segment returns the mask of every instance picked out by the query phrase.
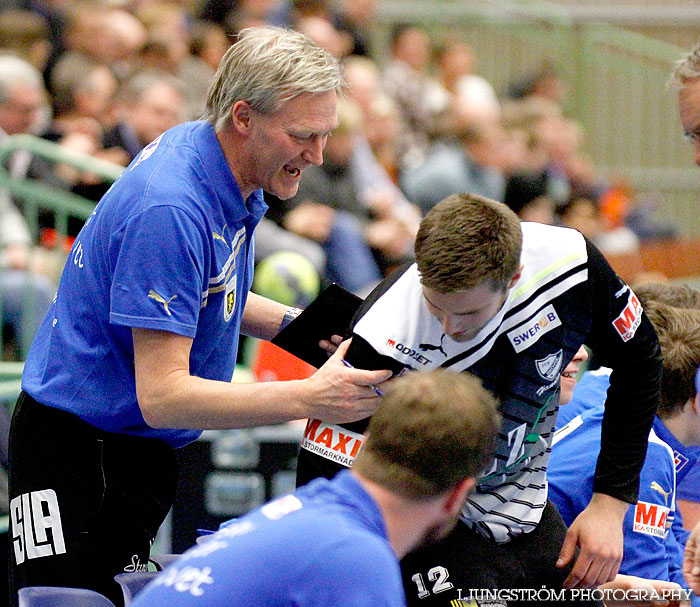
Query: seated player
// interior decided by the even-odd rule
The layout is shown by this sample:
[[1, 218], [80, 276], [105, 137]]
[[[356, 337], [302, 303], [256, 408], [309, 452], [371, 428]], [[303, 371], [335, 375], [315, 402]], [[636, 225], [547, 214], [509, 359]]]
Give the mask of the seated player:
[[228, 524], [202, 544], [191, 549], [152, 583], [138, 598], [133, 607], [178, 607], [182, 606], [221, 607], [228, 605], [295, 607], [314, 606], [374, 607], [406, 605], [397, 559], [416, 546], [440, 538], [453, 528], [468, 492], [491, 456], [499, 423], [495, 399], [474, 376], [434, 371], [411, 374], [392, 382], [369, 428], [370, 435], [358, 456], [355, 467], [331, 480], [321, 479], [293, 493], [276, 500]]
[[[650, 434], [647, 455], [641, 476], [639, 500], [630, 506], [624, 520], [624, 556], [619, 570], [623, 573], [674, 581], [687, 588], [682, 572], [683, 549], [688, 533], [682, 529], [682, 521], [676, 506], [676, 485], [696, 459], [686, 446], [700, 443], [700, 420], [694, 378], [700, 359], [700, 311], [680, 309], [655, 301], [647, 301], [640, 295], [647, 313], [659, 336], [664, 362], [659, 411]], [[565, 522], [569, 525], [586, 506], [592, 492], [593, 476], [601, 438], [603, 405], [609, 384], [610, 369], [602, 368], [585, 374], [576, 388], [571, 404], [561, 410], [549, 468], [550, 499], [556, 504]]]

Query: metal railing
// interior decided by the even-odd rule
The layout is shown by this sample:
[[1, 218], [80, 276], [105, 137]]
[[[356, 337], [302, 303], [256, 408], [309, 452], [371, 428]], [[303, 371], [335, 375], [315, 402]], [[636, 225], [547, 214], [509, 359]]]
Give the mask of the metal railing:
[[16, 151], [23, 150], [53, 163], [65, 164], [78, 170], [96, 174], [109, 182], [116, 180], [124, 169], [119, 165], [96, 158], [90, 155], [69, 150], [55, 143], [34, 136], [23, 134], [10, 137], [0, 143], [0, 190], [9, 191], [12, 197], [23, 200], [23, 211], [33, 235], [37, 236], [37, 218], [39, 209], [48, 209], [54, 212], [56, 219], [55, 229], [62, 234], [67, 234], [68, 217], [73, 217], [85, 220], [93, 211], [95, 202], [66, 190], [49, 186], [38, 180], [13, 177], [6, 167], [8, 158]]
[[[34, 179], [22, 179], [12, 176], [6, 167], [9, 157], [16, 151], [26, 151], [51, 163], [67, 165], [75, 169], [95, 174], [110, 183], [117, 179], [123, 170], [121, 166], [95, 158], [89, 155], [68, 150], [57, 144], [31, 135], [16, 135], [6, 139], [0, 143], [0, 191], [8, 192], [13, 198], [21, 200], [23, 212], [33, 237], [38, 238], [38, 216], [41, 211], [48, 210], [54, 215], [56, 232], [64, 238], [67, 236], [69, 219], [86, 220], [94, 210], [95, 202], [64, 189], [53, 187]], [[0, 402], [13, 399], [18, 395], [22, 366], [22, 362], [0, 362]], [[19, 336], [22, 346], [19, 350], [24, 353], [33, 336], [27, 333], [29, 322], [23, 322], [23, 335]], [[28, 288], [23, 306], [25, 310], [30, 310], [33, 304], [33, 294]], [[2, 322], [0, 322], [0, 340], [2, 337]], [[4, 295], [0, 292], [0, 304]]]

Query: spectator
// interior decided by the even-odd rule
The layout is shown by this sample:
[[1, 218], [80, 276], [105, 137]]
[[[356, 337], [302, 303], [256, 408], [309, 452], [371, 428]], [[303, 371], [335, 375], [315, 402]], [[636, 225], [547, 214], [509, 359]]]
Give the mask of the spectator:
[[581, 191], [574, 194], [570, 200], [555, 209], [561, 224], [578, 230], [598, 246], [603, 254], [614, 254], [636, 252], [639, 248], [639, 240], [632, 230], [623, 225], [608, 227], [605, 220], [602, 216], [598, 205], [593, 194], [589, 192]]
[[400, 155], [402, 168], [410, 169], [424, 161], [429, 146], [432, 140], [443, 128], [443, 120], [449, 106], [449, 98], [442, 87], [429, 73], [431, 54], [431, 42], [425, 30], [418, 26], [397, 26], [392, 36], [391, 61], [382, 74], [382, 85], [385, 91], [398, 105], [403, 122], [399, 142]]
[[[179, 30], [164, 27], [156, 27], [150, 31], [146, 40], [140, 52], [139, 59], [143, 67], [166, 72], [174, 75], [178, 74], [188, 54], [188, 41]], [[205, 77], [197, 84], [199, 88], [203, 87], [205, 82], [208, 83], [208, 76], [205, 72]]]
[[563, 170], [552, 163], [550, 142], [556, 139], [558, 131], [564, 122], [562, 108], [553, 101], [540, 97], [529, 97], [520, 101], [504, 103], [502, 109], [502, 120], [505, 128], [511, 131], [521, 132], [525, 134], [525, 142], [528, 152], [521, 160], [520, 172], [536, 173], [546, 171], [548, 179], [548, 191], [556, 205], [565, 203], [571, 195], [572, 188], [569, 179]]
[[504, 196], [505, 182], [504, 173], [500, 170], [502, 148], [505, 138], [505, 133], [498, 123], [488, 122], [465, 125], [458, 134], [456, 142], [442, 142], [435, 145], [423, 163], [416, 168], [403, 171], [400, 183], [408, 198], [416, 203], [425, 214], [441, 200], [453, 193], [460, 192], [471, 193], [489, 197], [502, 202]]
[[[676, 506], [676, 486], [697, 461], [697, 455], [688, 449], [688, 445], [700, 445], [700, 420], [694, 376], [700, 363], [700, 311], [673, 307], [665, 303], [665, 292], [657, 299], [650, 299], [643, 284], [638, 291], [639, 299], [646, 311], [659, 337], [664, 362], [659, 407], [649, 439], [649, 446], [640, 480], [640, 494], [637, 502], [629, 507], [623, 523], [624, 537], [624, 553], [620, 568], [621, 573], [676, 582], [687, 588], [682, 572], [683, 551], [688, 535], [682, 528], [682, 518]], [[571, 403], [560, 412], [549, 467], [550, 495], [566, 523], [570, 524], [589, 500], [600, 438], [603, 403], [609, 384], [610, 369], [601, 368], [584, 374], [576, 388]], [[666, 291], [673, 297], [674, 286], [666, 285]], [[700, 604], [700, 599], [695, 599], [693, 604]]]
[[7, 51], [25, 59], [41, 72], [46, 68], [52, 47], [49, 35], [49, 27], [45, 20], [40, 16], [32, 11], [15, 9], [5, 9], [0, 12], [0, 51]]
[[351, 40], [336, 29], [330, 19], [319, 15], [310, 15], [300, 17], [294, 21], [294, 28], [308, 36], [323, 48], [327, 50], [338, 59], [342, 59], [350, 53], [351, 49]]
[[[68, 21], [68, 7], [62, 2], [46, 2], [39, 0], [21, 0], [14, 5], [14, 8], [30, 11], [44, 20], [47, 25], [49, 30], [50, 52], [47, 62], [42, 74], [44, 76], [45, 84], [48, 84], [50, 72], [53, 64], [58, 57], [63, 53], [66, 48], [66, 43], [65, 34]], [[7, 8], [13, 8], [12, 4]]]
[[52, 72], [51, 80], [54, 108], [54, 122], [52, 126], [56, 138], [62, 138], [76, 132], [91, 135], [97, 147], [104, 129], [112, 127], [114, 119], [111, 114], [112, 106], [118, 83], [114, 73], [107, 65], [81, 53], [68, 52], [59, 59]]
[[[55, 287], [47, 277], [37, 274], [45, 269], [38, 266], [33, 254], [35, 235], [31, 233], [25, 217], [8, 190], [0, 189], [0, 291], [2, 295], [0, 306], [0, 319], [2, 323], [3, 359], [24, 359], [29, 344], [53, 296]], [[42, 121], [47, 99], [41, 75], [37, 69], [23, 59], [8, 55], [0, 56], [0, 142], [13, 135], [34, 133]], [[7, 168], [9, 175], [16, 179], [22, 179], [29, 176], [54, 184], [52, 169], [48, 164], [35, 157], [28, 151], [21, 150], [11, 154]]]
[[146, 28], [136, 16], [126, 10], [111, 7], [104, 15], [104, 30], [100, 33], [105, 39], [105, 54], [99, 58], [108, 64], [120, 80], [124, 80], [133, 74], [140, 66], [139, 59], [140, 53], [147, 40]]
[[476, 55], [472, 47], [460, 36], [452, 36], [446, 38], [435, 48], [435, 64], [438, 80], [447, 92], [456, 96], [458, 91], [459, 85], [463, 78], [473, 74], [477, 63]]
[[321, 245], [325, 254], [326, 264], [322, 275], [325, 283], [336, 282], [345, 288], [361, 296], [366, 295], [381, 279], [382, 273], [365, 240], [361, 223], [348, 213], [335, 211], [327, 205], [305, 200], [290, 208], [285, 202], [268, 195], [266, 201], [270, 208], [269, 216], [277, 218], [274, 221], [288, 232], [301, 238]]
[[348, 56], [344, 62], [344, 74], [347, 86], [346, 95], [362, 112], [365, 138], [376, 158], [395, 184], [399, 182], [400, 164], [398, 139], [401, 122], [400, 110], [397, 105], [381, 88], [381, 71], [373, 60], [362, 56]]
[[[119, 147], [104, 146], [104, 132], [115, 124], [114, 99], [117, 87], [117, 80], [110, 68], [92, 57], [70, 50], [57, 60], [51, 75], [52, 89], [54, 93], [54, 118], [50, 129], [44, 136], [66, 148], [126, 166], [131, 158]], [[65, 186], [81, 196], [97, 200], [108, 187], [98, 175], [84, 173], [64, 164], [58, 164], [55, 171]], [[82, 220], [71, 219], [68, 229], [70, 236], [76, 236], [82, 226]], [[53, 227], [53, 213], [43, 213], [39, 220], [42, 228]]]
[[[40, 122], [42, 110], [46, 103], [46, 95], [40, 73], [26, 61], [9, 55], [0, 56], [0, 141], [12, 135], [32, 132]], [[0, 190], [0, 245], [4, 260], [2, 265], [22, 269], [26, 268], [28, 261], [28, 248], [33, 243], [26, 221], [7, 191]], [[30, 152], [16, 152], [10, 162], [9, 171], [12, 176], [20, 178], [26, 176], [32, 159]]]
[[369, 58], [365, 57], [351, 55], [343, 62], [344, 76], [347, 88], [347, 96], [363, 113], [366, 118], [369, 113], [371, 105], [375, 99], [383, 93], [381, 82], [381, 72], [376, 62]]
[[118, 123], [104, 134], [102, 145], [106, 148], [118, 147], [126, 152], [129, 162], [134, 159], [141, 150], [163, 132], [185, 121], [185, 83], [168, 73], [156, 70], [145, 70], [136, 74], [120, 87], [116, 100], [118, 111]]
[[341, 101], [338, 107], [338, 125], [328, 143], [325, 152], [325, 162], [321, 167], [310, 167], [291, 204], [309, 202], [326, 205], [338, 212], [349, 214], [363, 226], [365, 239], [375, 252], [381, 268], [385, 270], [403, 259], [412, 255], [412, 244], [418, 225], [419, 212], [409, 203], [380, 166], [363, 137], [362, 128], [363, 117], [359, 109], [349, 101]]
[[138, 65], [139, 53], [146, 39], [146, 29], [140, 20], [127, 11], [82, 0], [70, 4], [65, 31], [65, 51], [73, 51], [90, 57], [108, 66], [121, 78], [127, 78]]
[[510, 96], [515, 99], [523, 99], [531, 97], [537, 97], [549, 100], [559, 105], [563, 104], [567, 91], [566, 85], [562, 80], [560, 75], [550, 62], [544, 62], [536, 71], [510, 86]]
[[459, 36], [453, 36], [446, 39], [437, 49], [435, 53], [435, 65], [439, 82], [448, 93], [458, 113], [458, 120], [462, 125], [472, 121], [493, 120], [500, 120], [500, 104], [493, 86], [484, 78], [475, 74], [476, 56], [472, 48]]
[[212, 74], [216, 70], [221, 59], [231, 44], [231, 41], [227, 35], [223, 27], [215, 23], [204, 21], [199, 21], [193, 25], [190, 46], [190, 54], [204, 62], [212, 71]]
[[[240, 30], [249, 27], [256, 27], [266, 25], [271, 25], [287, 27], [290, 23], [289, 4], [286, 0], [240, 0], [236, 1], [226, 0], [221, 4], [221, 0], [206, 0], [204, 11], [221, 14], [221, 9], [212, 7], [212, 5], [221, 5], [230, 7], [225, 12], [223, 24], [228, 34], [237, 35]], [[203, 11], [204, 18], [209, 18]]]
[[[45, 121], [47, 97], [40, 74], [33, 66], [24, 60], [10, 55], [0, 56], [0, 141], [10, 136], [20, 134], [37, 134]], [[29, 248], [33, 243], [26, 220], [8, 192], [3, 190], [0, 193], [0, 246], [2, 253], [4, 266], [19, 269], [27, 269]], [[8, 164], [8, 170], [11, 176], [18, 178], [30, 176], [51, 181], [52, 170], [49, 165], [33, 157], [29, 151], [17, 151], [12, 156]]]
[[518, 173], [510, 176], [507, 180], [504, 197], [504, 203], [508, 206], [524, 221], [533, 221], [551, 225], [555, 224], [554, 215], [554, 203], [548, 193], [547, 186], [548, 180], [545, 172], [539, 173]]
[[348, 35], [351, 41], [350, 54], [358, 56], [370, 56], [372, 44], [371, 38], [372, 26], [377, 13], [378, 0], [341, 0], [339, 10], [335, 12], [332, 20], [339, 31]]

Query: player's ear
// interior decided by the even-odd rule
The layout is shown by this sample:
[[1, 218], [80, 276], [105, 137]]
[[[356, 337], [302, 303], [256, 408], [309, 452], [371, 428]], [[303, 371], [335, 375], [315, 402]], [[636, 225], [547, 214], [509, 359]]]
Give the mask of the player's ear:
[[451, 515], [456, 515], [462, 508], [468, 494], [476, 483], [476, 479], [472, 477], [463, 480], [452, 488], [448, 493], [444, 505], [444, 509]]

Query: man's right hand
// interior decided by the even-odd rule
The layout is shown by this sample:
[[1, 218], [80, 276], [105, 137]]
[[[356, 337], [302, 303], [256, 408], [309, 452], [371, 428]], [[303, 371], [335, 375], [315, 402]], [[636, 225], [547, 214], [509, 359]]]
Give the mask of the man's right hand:
[[393, 373], [389, 370], [378, 370], [372, 371], [346, 367], [342, 361], [352, 340], [347, 340], [339, 345], [334, 353], [324, 365], [309, 379], [305, 380], [311, 391], [308, 401], [310, 403], [308, 416], [330, 423], [346, 423], [370, 417], [380, 404], [381, 398], [374, 389], [380, 384], [390, 378]]

